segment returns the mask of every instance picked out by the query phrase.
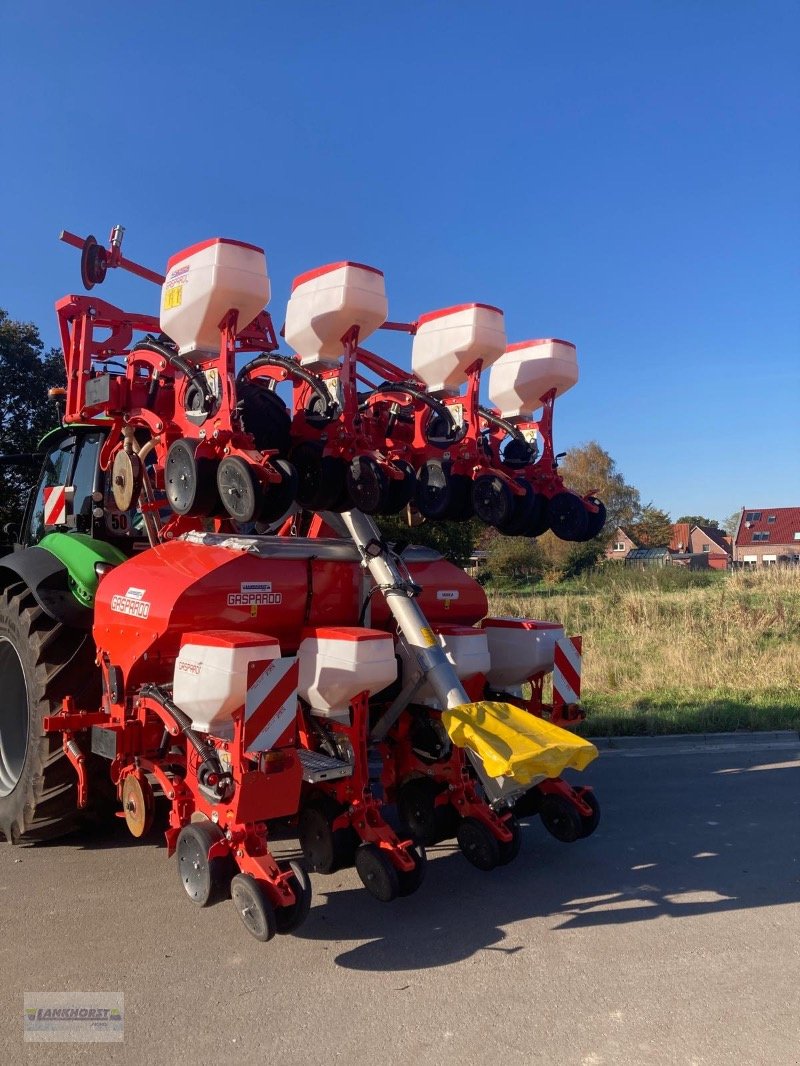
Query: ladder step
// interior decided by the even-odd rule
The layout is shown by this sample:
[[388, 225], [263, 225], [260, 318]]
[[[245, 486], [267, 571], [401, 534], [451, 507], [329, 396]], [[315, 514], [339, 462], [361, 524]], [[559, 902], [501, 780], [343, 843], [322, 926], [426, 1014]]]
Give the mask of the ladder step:
[[333, 758], [321, 753], [304, 749], [299, 749], [298, 754], [303, 770], [303, 779], [309, 783], [317, 783], [328, 780], [338, 779], [352, 775], [353, 769], [351, 764], [341, 760]]

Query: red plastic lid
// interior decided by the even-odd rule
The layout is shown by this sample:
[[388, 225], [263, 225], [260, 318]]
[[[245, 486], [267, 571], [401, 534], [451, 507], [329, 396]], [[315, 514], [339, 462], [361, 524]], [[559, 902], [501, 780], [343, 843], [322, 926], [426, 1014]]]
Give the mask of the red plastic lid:
[[181, 648], [189, 644], [199, 645], [209, 647], [221, 647], [234, 648], [260, 646], [269, 647], [280, 646], [277, 638], [259, 633], [237, 630], [209, 630], [184, 633], [181, 640]]
[[506, 618], [486, 618], [479, 623], [482, 628], [511, 628], [528, 630], [547, 629], [563, 629], [563, 625], [559, 623], [526, 619]]
[[576, 344], [562, 339], [554, 338], [543, 338], [523, 341], [512, 344], [506, 347], [506, 352], [514, 351], [535, 346], [551, 343], [563, 344], [576, 350]]
[[197, 243], [182, 251], [170, 257], [167, 263], [167, 273], [177, 263], [186, 259], [204, 249], [216, 244], [226, 244], [246, 248], [264, 254], [264, 249], [249, 243], [225, 238], [213, 238]]
[[497, 307], [483, 303], [465, 303], [430, 312], [421, 315], [417, 320], [417, 327], [427, 322], [466, 310], [476, 308], [483, 308], [503, 315], [503, 310]]
[[340, 261], [342, 262], [332, 263], [311, 270], [295, 277], [292, 283], [292, 291], [301, 285], [316, 278], [348, 266], [355, 267], [384, 277], [383, 271], [377, 268], [365, 264], [352, 261]]
[[320, 626], [318, 627], [305, 627], [302, 632], [302, 639], [308, 638], [356, 642], [376, 640], [391, 640], [391, 636], [384, 632], [373, 629], [358, 627], [334, 626]]

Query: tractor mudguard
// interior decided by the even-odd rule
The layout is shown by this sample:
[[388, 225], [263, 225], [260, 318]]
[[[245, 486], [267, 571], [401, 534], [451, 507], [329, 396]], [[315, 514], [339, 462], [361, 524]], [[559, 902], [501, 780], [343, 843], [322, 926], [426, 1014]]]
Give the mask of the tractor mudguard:
[[5, 587], [21, 579], [30, 590], [39, 605], [51, 619], [73, 628], [90, 629], [92, 624], [92, 611], [81, 605], [74, 597], [69, 586], [69, 574], [66, 566], [51, 553], [38, 547], [29, 547], [0, 558], [0, 587]]
[[52, 533], [43, 538], [39, 546], [27, 548], [0, 559], [0, 586], [10, 583], [11, 575], [15, 575], [24, 581], [45, 613], [54, 620], [75, 628], [90, 629], [92, 624], [94, 599], [98, 578], [94, 568], [97, 561], [115, 565], [125, 561], [126, 557], [120, 550], [109, 544], [80, 533]]

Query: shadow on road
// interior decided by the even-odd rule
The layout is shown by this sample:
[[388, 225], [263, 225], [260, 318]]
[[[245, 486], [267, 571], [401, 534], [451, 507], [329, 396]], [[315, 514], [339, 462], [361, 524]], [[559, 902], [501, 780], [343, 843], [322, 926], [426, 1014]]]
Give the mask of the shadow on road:
[[[337, 965], [363, 971], [396, 971], [445, 966], [487, 950], [509, 953], [529, 952], [546, 962], [548, 938], [560, 931], [716, 913], [797, 902], [800, 894], [800, 768], [795, 752], [600, 760], [584, 778], [596, 788], [604, 812], [594, 836], [567, 846], [551, 838], [536, 817], [523, 823], [523, 847], [515, 863], [488, 873], [478, 872], [451, 843], [430, 849], [426, 880], [415, 895], [383, 906], [354, 884], [353, 872], [314, 878], [316, 903], [297, 937], [337, 944]], [[120, 820], [111, 830], [88, 832], [60, 841], [57, 846], [96, 849], [163, 847], [163, 836], [155, 831], [141, 841], [131, 838]], [[527, 930], [524, 943], [514, 937], [514, 923], [540, 917], [538, 941]], [[284, 855], [297, 847], [283, 832], [275, 834], [278, 852]]]
[[514, 938], [514, 922], [543, 917], [541, 955], [546, 957], [546, 937], [560, 930], [683, 917], [797, 902], [800, 894], [800, 763], [764, 762], [746, 766], [728, 765], [704, 756], [689, 759], [619, 760], [592, 775], [604, 806], [603, 821], [593, 837], [568, 846], [551, 839], [536, 818], [524, 826], [522, 853], [513, 864], [486, 874], [475, 870], [453, 849], [431, 849], [427, 878], [417, 895], [386, 906], [373, 901], [362, 888], [330, 891], [297, 935], [320, 940], [367, 941], [338, 954], [337, 965], [358, 970], [405, 970], [448, 965], [483, 950], [536, 952], [528, 934], [524, 945]]

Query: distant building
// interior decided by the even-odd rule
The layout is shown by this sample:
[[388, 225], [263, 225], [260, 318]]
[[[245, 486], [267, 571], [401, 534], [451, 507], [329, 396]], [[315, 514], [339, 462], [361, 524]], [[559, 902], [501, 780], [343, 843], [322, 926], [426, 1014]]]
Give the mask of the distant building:
[[656, 547], [652, 548], [640, 547], [629, 550], [625, 560], [625, 566], [642, 569], [655, 567], [660, 568], [673, 564], [673, 555], [667, 547]]
[[733, 560], [735, 566], [800, 565], [800, 507], [783, 508], [743, 508], [740, 517], [736, 533], [733, 539]]
[[624, 561], [626, 557], [631, 550], [639, 547], [638, 543], [629, 535], [623, 527], [618, 526], [615, 530], [608, 547], [604, 553], [607, 560], [618, 561]]
[[689, 537], [689, 550], [692, 555], [705, 555], [709, 568], [724, 570], [729, 568], [731, 557], [731, 539], [719, 528], [695, 525], [691, 529]]

